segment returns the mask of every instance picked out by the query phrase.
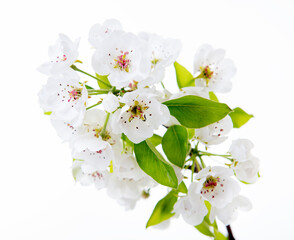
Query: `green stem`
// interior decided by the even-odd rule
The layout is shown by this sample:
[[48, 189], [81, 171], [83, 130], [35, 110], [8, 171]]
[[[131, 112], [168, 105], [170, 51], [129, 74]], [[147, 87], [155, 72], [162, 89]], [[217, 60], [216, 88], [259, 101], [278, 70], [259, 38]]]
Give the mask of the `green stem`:
[[106, 82], [104, 80], [94, 76], [86, 72], [85, 72], [82, 70], [78, 68], [74, 65], [71, 65], [71, 68], [76, 71], [78, 71], [95, 79], [101, 83], [102, 83], [108, 87], [110, 87], [111, 89], [112, 86]]
[[201, 156], [199, 154], [200, 163], [201, 161], [202, 168], [205, 168], [206, 166]]
[[86, 108], [86, 110], [88, 110], [92, 108], [101, 104], [103, 102], [99, 102], [95, 104]]
[[193, 162], [191, 172], [191, 182], [193, 182], [193, 173], [194, 175], [196, 161], [197, 161], [195, 157], [193, 160]]
[[107, 124], [109, 120], [110, 114], [108, 111], [106, 118], [101, 132], [100, 135], [102, 138], [103, 140], [105, 137]]
[[105, 94], [109, 94], [107, 93], [111, 92], [111, 88], [110, 90], [106, 90], [102, 89], [104, 90], [91, 90], [89, 91], [88, 89], [88, 95], [94, 95]]
[[231, 155], [227, 154], [229, 155], [223, 155], [210, 153], [208, 152], [200, 151], [198, 152], [202, 155], [211, 156], [217, 156], [227, 158], [231, 157]]

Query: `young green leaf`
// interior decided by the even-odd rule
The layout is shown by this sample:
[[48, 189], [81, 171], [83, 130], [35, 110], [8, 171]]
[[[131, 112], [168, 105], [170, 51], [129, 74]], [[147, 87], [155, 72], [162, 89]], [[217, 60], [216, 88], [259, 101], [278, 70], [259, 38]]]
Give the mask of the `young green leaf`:
[[252, 117], [255, 117], [252, 115], [247, 113], [242, 109], [238, 107], [236, 108], [234, 108], [232, 112], [229, 114], [231, 118], [233, 123], [233, 127], [235, 128], [239, 128], [249, 121]]
[[186, 185], [183, 180], [179, 185], [177, 190], [182, 193], [183, 193], [187, 194], [188, 192], [188, 190]]
[[188, 137], [190, 141], [195, 135], [195, 129], [191, 128], [187, 128], [188, 133]]
[[156, 134], [152, 134], [154, 135], [150, 138], [149, 139], [150, 141], [155, 147], [159, 145], [159, 143], [160, 145], [162, 141], [162, 137]]
[[210, 229], [210, 225], [205, 221], [202, 222], [202, 223], [194, 227], [198, 230], [198, 231], [205, 235], [210, 237], [214, 237], [215, 236], [213, 232]]
[[177, 82], [178, 86], [180, 89], [184, 87], [195, 86], [195, 79], [194, 79], [192, 74], [184, 67], [177, 62], [174, 62], [174, 65], [176, 73]]
[[231, 112], [231, 110], [226, 104], [213, 101], [201, 97], [189, 95], [183, 97], [163, 102], [169, 109], [170, 113], [184, 126], [188, 128], [201, 128], [223, 119], [225, 116]]
[[[111, 85], [108, 79], [108, 77], [106, 74], [105, 76], [99, 75], [96, 73], [96, 77], [103, 80], [105, 82], [109, 84], [110, 85]], [[109, 89], [112, 88], [99, 81], [97, 81], [100, 88], [101, 89]]]
[[188, 149], [188, 135], [187, 130], [185, 127], [178, 125], [174, 125], [170, 127], [169, 127], [162, 139], [162, 146], [163, 150], [167, 157], [170, 162], [182, 168], [187, 155]]
[[221, 232], [217, 231], [219, 230], [214, 228], [214, 230], [215, 240], [228, 240], [228, 237], [224, 236]]
[[210, 101], [211, 100], [218, 102], [220, 101], [218, 99], [214, 92], [210, 91], [209, 94]]
[[144, 172], [150, 176], [156, 181], [161, 184], [167, 186], [174, 188], [178, 188], [178, 181], [174, 170], [165, 160], [148, 139], [138, 144], [134, 144], [134, 150], [137, 162], [140, 167]]
[[162, 199], [157, 203], [146, 225], [146, 228], [156, 225], [172, 217], [175, 213], [172, 213], [174, 205], [177, 201], [177, 192], [173, 190], [172, 190]]
[[87, 85], [85, 85], [86, 89], [93, 89], [91, 86]]

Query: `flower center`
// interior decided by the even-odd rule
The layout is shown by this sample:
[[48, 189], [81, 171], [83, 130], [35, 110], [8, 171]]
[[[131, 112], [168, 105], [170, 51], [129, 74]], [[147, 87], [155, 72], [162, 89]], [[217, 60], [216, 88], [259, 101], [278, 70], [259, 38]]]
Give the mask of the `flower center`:
[[140, 118], [141, 120], [146, 121], [146, 117], [144, 113], [144, 111], [148, 109], [150, 107], [140, 105], [138, 101], [134, 101], [134, 104], [131, 106], [130, 107], [128, 111], [131, 112], [131, 116], [129, 118], [129, 122], [130, 122], [136, 117]]
[[76, 88], [74, 89], [73, 90], [68, 92], [69, 93], [69, 97], [68, 101], [69, 103], [72, 99], [73, 101], [79, 99], [81, 96], [82, 89], [80, 88]]
[[64, 53], [63, 55], [59, 56], [56, 57], [56, 62], [58, 63], [59, 62], [63, 62], [67, 60], [67, 57]]
[[87, 174], [92, 177], [96, 180], [96, 179], [99, 180], [103, 179], [103, 174], [98, 172], [98, 171], [94, 172], [91, 174]]
[[[110, 145], [114, 145], [115, 144], [115, 140], [111, 138], [111, 136], [109, 132], [110, 131], [105, 131], [105, 136], [104, 134], [103, 140], [108, 142]], [[92, 131], [94, 132], [94, 137], [99, 138], [100, 134], [102, 130], [102, 127], [98, 128], [94, 128]]]
[[203, 184], [203, 189], [208, 190], [206, 189], [211, 189], [215, 188], [220, 180], [219, 177], [208, 176], [206, 179], [206, 180]]
[[200, 67], [200, 71], [201, 71], [199, 75], [195, 78], [197, 79], [202, 78], [200, 79], [205, 79], [207, 87], [210, 80], [211, 79], [214, 72], [212, 71], [211, 70], [209, 66], [205, 66], [207, 67]]
[[114, 68], [118, 68], [122, 71], [129, 72], [130, 62], [132, 60], [128, 59], [129, 52], [126, 52], [120, 51], [121, 55], [120, 55], [116, 57], [118, 58], [114, 59], [115, 63]]
[[154, 57], [151, 61], [151, 69], [154, 69], [156, 65], [160, 60], [160, 59]]

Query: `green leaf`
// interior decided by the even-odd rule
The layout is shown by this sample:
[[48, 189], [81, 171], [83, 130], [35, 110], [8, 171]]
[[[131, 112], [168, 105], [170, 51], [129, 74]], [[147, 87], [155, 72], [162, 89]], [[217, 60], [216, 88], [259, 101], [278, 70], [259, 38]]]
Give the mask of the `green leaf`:
[[174, 125], [170, 127], [169, 127], [162, 139], [162, 146], [163, 150], [167, 157], [170, 162], [182, 168], [187, 155], [188, 149], [188, 133], [185, 127], [178, 125]]
[[172, 213], [174, 205], [177, 201], [177, 192], [173, 190], [172, 190], [162, 199], [157, 203], [146, 225], [146, 228], [156, 225], [172, 217], [175, 213]]
[[165, 186], [170, 186], [168, 187], [177, 188], [178, 186], [178, 181], [174, 170], [165, 160], [148, 139], [138, 144], [134, 144], [134, 150], [137, 162], [140, 167], [144, 172], [150, 176], [156, 181], [161, 184]]
[[236, 108], [234, 108], [232, 112], [229, 114], [231, 118], [233, 123], [233, 127], [235, 128], [239, 128], [249, 121], [252, 117], [255, 117], [252, 115], [247, 113], [242, 109], [238, 107]]
[[228, 240], [228, 237], [224, 236], [221, 232], [217, 231], [219, 230], [214, 228], [214, 230], [215, 240]]
[[177, 62], [174, 62], [174, 65], [176, 73], [177, 83], [179, 88], [187, 87], [191, 86], [195, 86], [195, 79], [194, 79], [192, 74], [184, 67]]
[[169, 109], [170, 113], [184, 126], [190, 128], [201, 128], [223, 119], [223, 118], [232, 111], [227, 105], [223, 103], [219, 103], [201, 97], [189, 95], [183, 97], [163, 102]]
[[95, 89], [91, 87], [92, 86], [86, 85], [85, 84], [86, 89]]
[[179, 185], [177, 190], [182, 193], [183, 193], [187, 194], [188, 192], [188, 190], [183, 180]]
[[206, 221], [203, 221], [202, 223], [194, 227], [198, 230], [198, 231], [205, 235], [210, 237], [214, 237], [214, 233], [212, 231], [211, 233], [210, 226]]
[[[103, 75], [105, 76], [101, 75], [98, 75], [96, 72], [96, 77], [102, 80], [110, 85], [111, 85], [108, 79], [108, 75]], [[109, 89], [112, 88], [99, 81], [97, 81], [100, 88], [101, 89]]]
[[159, 145], [159, 143], [160, 145], [162, 141], [162, 137], [156, 134], [152, 134], [154, 135], [150, 138], [149, 139], [150, 141], [155, 147]]
[[214, 101], [219, 102], [219, 101], [217, 97], [214, 92], [210, 91], [212, 92], [209, 92], [209, 98]]
[[194, 136], [195, 134], [195, 129], [191, 128], [187, 128], [188, 133], [188, 137], [190, 141]]

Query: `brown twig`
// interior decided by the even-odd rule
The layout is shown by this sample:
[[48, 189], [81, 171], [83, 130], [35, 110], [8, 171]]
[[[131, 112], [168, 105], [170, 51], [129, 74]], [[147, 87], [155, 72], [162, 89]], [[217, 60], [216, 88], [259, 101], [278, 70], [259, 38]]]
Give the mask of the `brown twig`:
[[228, 225], [226, 227], [228, 234], [228, 239], [231, 240], [235, 240], [235, 239], [232, 232], [231, 227], [232, 226]]

